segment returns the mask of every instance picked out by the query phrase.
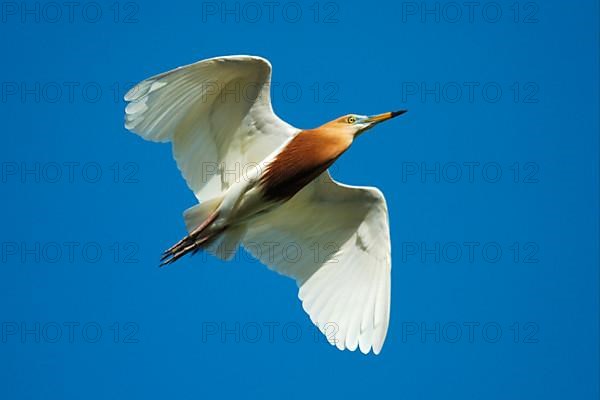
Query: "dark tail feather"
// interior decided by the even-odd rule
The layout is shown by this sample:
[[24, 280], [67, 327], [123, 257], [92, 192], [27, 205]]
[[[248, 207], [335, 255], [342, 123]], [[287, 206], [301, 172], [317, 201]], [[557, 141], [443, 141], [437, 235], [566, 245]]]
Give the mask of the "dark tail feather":
[[218, 211], [215, 211], [199, 226], [188, 235], [167, 250], [162, 254], [160, 266], [171, 264], [190, 252], [193, 254], [209, 245], [216, 237], [219, 232], [216, 232], [207, 234], [204, 232], [216, 219], [218, 215]]
[[175, 262], [180, 258], [189, 253], [195, 254], [199, 250], [204, 248], [212, 241], [213, 235], [209, 235], [204, 237], [197, 240], [190, 236], [185, 237], [178, 246], [168, 250], [164, 252], [162, 256], [160, 265], [161, 267]]

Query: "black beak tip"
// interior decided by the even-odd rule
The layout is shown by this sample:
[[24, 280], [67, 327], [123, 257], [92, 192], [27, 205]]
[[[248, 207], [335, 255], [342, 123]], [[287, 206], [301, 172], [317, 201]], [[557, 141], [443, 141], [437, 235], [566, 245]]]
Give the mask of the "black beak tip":
[[391, 118], [393, 118], [401, 115], [407, 112], [409, 110], [404, 109], [404, 110], [393, 111], [391, 114]]

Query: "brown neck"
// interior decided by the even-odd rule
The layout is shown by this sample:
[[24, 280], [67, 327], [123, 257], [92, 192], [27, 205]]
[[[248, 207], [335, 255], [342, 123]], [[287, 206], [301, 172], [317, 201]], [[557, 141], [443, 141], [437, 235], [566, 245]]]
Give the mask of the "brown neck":
[[352, 142], [352, 137], [332, 130], [325, 127], [302, 131], [295, 137], [286, 146], [267, 167], [261, 178], [261, 184], [266, 198], [270, 200], [286, 200], [292, 197], [305, 186], [322, 173], [340, 156], [348, 149]]

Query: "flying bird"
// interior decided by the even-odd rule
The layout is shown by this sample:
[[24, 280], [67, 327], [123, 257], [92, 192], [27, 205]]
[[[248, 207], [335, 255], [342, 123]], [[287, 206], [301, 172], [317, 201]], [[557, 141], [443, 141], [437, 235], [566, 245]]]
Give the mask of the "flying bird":
[[125, 127], [149, 141], [172, 143], [173, 155], [183, 176], [200, 203], [184, 211], [183, 217], [189, 234], [163, 253], [162, 265], [172, 263], [187, 254], [205, 250], [224, 260], [231, 259], [240, 245], [272, 270], [296, 280], [303, 308], [330, 343], [340, 348], [380, 354], [389, 325], [391, 282], [391, 253], [387, 206], [383, 194], [376, 188], [344, 185], [333, 180], [327, 170], [352, 144], [358, 136], [379, 123], [403, 114], [404, 110], [369, 116], [351, 114], [342, 116], [313, 129], [297, 129], [279, 118], [273, 111], [270, 98], [271, 66], [268, 60], [254, 56], [226, 56], [204, 60], [151, 77], [137, 84], [126, 94]]

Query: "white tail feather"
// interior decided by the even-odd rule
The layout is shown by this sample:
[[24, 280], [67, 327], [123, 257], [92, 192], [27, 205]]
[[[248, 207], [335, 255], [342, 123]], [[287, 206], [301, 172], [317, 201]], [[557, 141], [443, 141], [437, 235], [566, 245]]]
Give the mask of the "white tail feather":
[[222, 196], [216, 198], [210, 199], [191, 207], [184, 211], [183, 215], [187, 230], [190, 233], [196, 228], [206, 221], [210, 214], [218, 208], [224, 198]]

